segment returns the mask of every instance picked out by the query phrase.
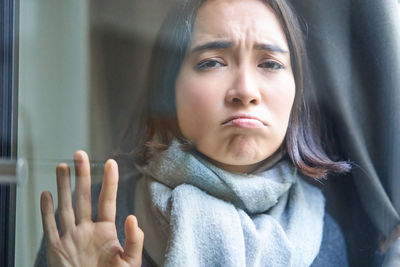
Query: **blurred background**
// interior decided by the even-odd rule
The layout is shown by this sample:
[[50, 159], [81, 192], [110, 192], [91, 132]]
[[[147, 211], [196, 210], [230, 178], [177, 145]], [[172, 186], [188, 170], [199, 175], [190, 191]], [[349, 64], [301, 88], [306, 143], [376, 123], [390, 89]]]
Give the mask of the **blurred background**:
[[[174, 0], [122, 0], [70, 1], [20, 0], [19, 51], [19, 82], [18, 155], [28, 161], [29, 173], [26, 182], [17, 188], [16, 242], [16, 266], [32, 266], [43, 235], [41, 223], [39, 203], [40, 193], [45, 190], [51, 191], [57, 203], [56, 191], [55, 168], [60, 161], [68, 162], [71, 166], [74, 151], [82, 149], [88, 152], [89, 156], [96, 164], [97, 168], [102, 168], [104, 162], [116, 147], [129, 117], [135, 91], [143, 85], [144, 77], [147, 71], [150, 52], [156, 34], [167, 11]], [[92, 179], [99, 181], [102, 175], [98, 174]]]

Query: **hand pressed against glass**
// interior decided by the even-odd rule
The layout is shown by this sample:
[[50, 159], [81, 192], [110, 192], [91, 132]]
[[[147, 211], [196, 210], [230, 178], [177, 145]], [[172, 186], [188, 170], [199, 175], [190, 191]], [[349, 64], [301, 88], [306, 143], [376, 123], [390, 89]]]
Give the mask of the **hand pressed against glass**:
[[135, 216], [129, 215], [125, 222], [125, 230], [126, 240], [124, 249], [120, 246], [115, 225], [116, 205], [116, 197], [118, 185], [118, 168], [115, 160], [108, 160], [105, 166], [103, 182], [99, 199], [97, 222], [92, 222], [92, 211], [90, 187], [91, 185], [89, 159], [86, 153], [82, 151], [77, 151], [74, 156], [76, 173], [75, 200], [75, 210], [72, 206], [70, 183], [70, 171], [68, 165], [64, 164], [58, 165], [57, 170], [58, 211], [61, 230], [61, 237], [58, 232], [55, 219], [52, 197], [49, 192], [43, 192], [41, 198], [41, 209], [43, 226], [47, 249], [47, 262], [49, 266], [140, 266], [142, 258], [143, 232], [139, 229]]
[[195, 143], [198, 150], [221, 168], [235, 172], [249, 172], [278, 150], [284, 139], [295, 95], [295, 83], [291, 67], [289, 48], [282, 27], [272, 10], [260, 0], [222, 0], [205, 2], [198, 13], [194, 27], [192, 41], [176, 82], [176, 105], [179, 127], [184, 136]]

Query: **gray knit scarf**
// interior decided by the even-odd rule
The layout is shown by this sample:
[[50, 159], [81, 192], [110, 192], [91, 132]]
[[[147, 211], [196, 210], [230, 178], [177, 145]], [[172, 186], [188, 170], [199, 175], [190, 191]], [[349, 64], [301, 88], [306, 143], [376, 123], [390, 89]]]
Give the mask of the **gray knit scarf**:
[[174, 142], [166, 151], [154, 155], [150, 163], [142, 169], [144, 175], [138, 182], [135, 194], [135, 212], [141, 227], [145, 234], [144, 248], [158, 266], [178, 267], [217, 266], [241, 267], [246, 266], [310, 266], [318, 253], [322, 237], [325, 200], [320, 190], [309, 184], [299, 177], [295, 168], [289, 162], [282, 160], [267, 170], [250, 174], [231, 173], [218, 168], [200, 156], [180, 150], [178, 142]]

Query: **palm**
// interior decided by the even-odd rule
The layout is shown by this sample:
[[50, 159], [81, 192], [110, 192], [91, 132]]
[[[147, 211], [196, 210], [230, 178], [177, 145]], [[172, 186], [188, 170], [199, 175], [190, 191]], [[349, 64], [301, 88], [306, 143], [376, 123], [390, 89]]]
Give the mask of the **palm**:
[[42, 217], [47, 246], [47, 260], [49, 266], [141, 266], [141, 254], [143, 243], [143, 233], [138, 227], [135, 217], [129, 215], [125, 223], [126, 241], [124, 249], [119, 243], [115, 223], [115, 203], [118, 180], [117, 165], [111, 161], [106, 164], [103, 184], [99, 199], [99, 211], [97, 222], [91, 221], [90, 186], [90, 170], [86, 154], [79, 152], [76, 156], [75, 167], [77, 171], [76, 175], [75, 212], [72, 207], [69, 183], [69, 168], [64, 164], [60, 164], [57, 169], [57, 177], [60, 226], [62, 234], [60, 237], [56, 227], [54, 215], [54, 210], [50, 193], [44, 191], [41, 200]]
[[101, 266], [103, 262], [106, 264], [118, 256], [122, 253], [122, 248], [119, 244], [116, 234], [115, 226], [110, 223], [105, 223], [101, 222], [99, 223], [84, 223], [78, 226], [73, 233], [67, 233], [61, 237], [59, 242], [54, 246], [49, 247], [48, 253], [49, 257], [48, 256], [49, 265], [69, 265], [76, 266], [85, 261], [89, 262], [95, 266]]

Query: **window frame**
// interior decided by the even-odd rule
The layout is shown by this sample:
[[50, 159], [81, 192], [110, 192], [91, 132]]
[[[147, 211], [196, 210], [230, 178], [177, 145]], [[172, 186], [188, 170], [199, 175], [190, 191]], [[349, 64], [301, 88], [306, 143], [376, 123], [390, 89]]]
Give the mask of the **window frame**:
[[[17, 149], [18, 101], [18, 65], [19, 7], [19, 0], [2, 0], [0, 4], [0, 35], [1, 50], [0, 53], [0, 132], [0, 158], [4, 160], [11, 159], [16, 159]], [[15, 266], [15, 222], [16, 200], [16, 185], [3, 185], [0, 185], [0, 266]]]

